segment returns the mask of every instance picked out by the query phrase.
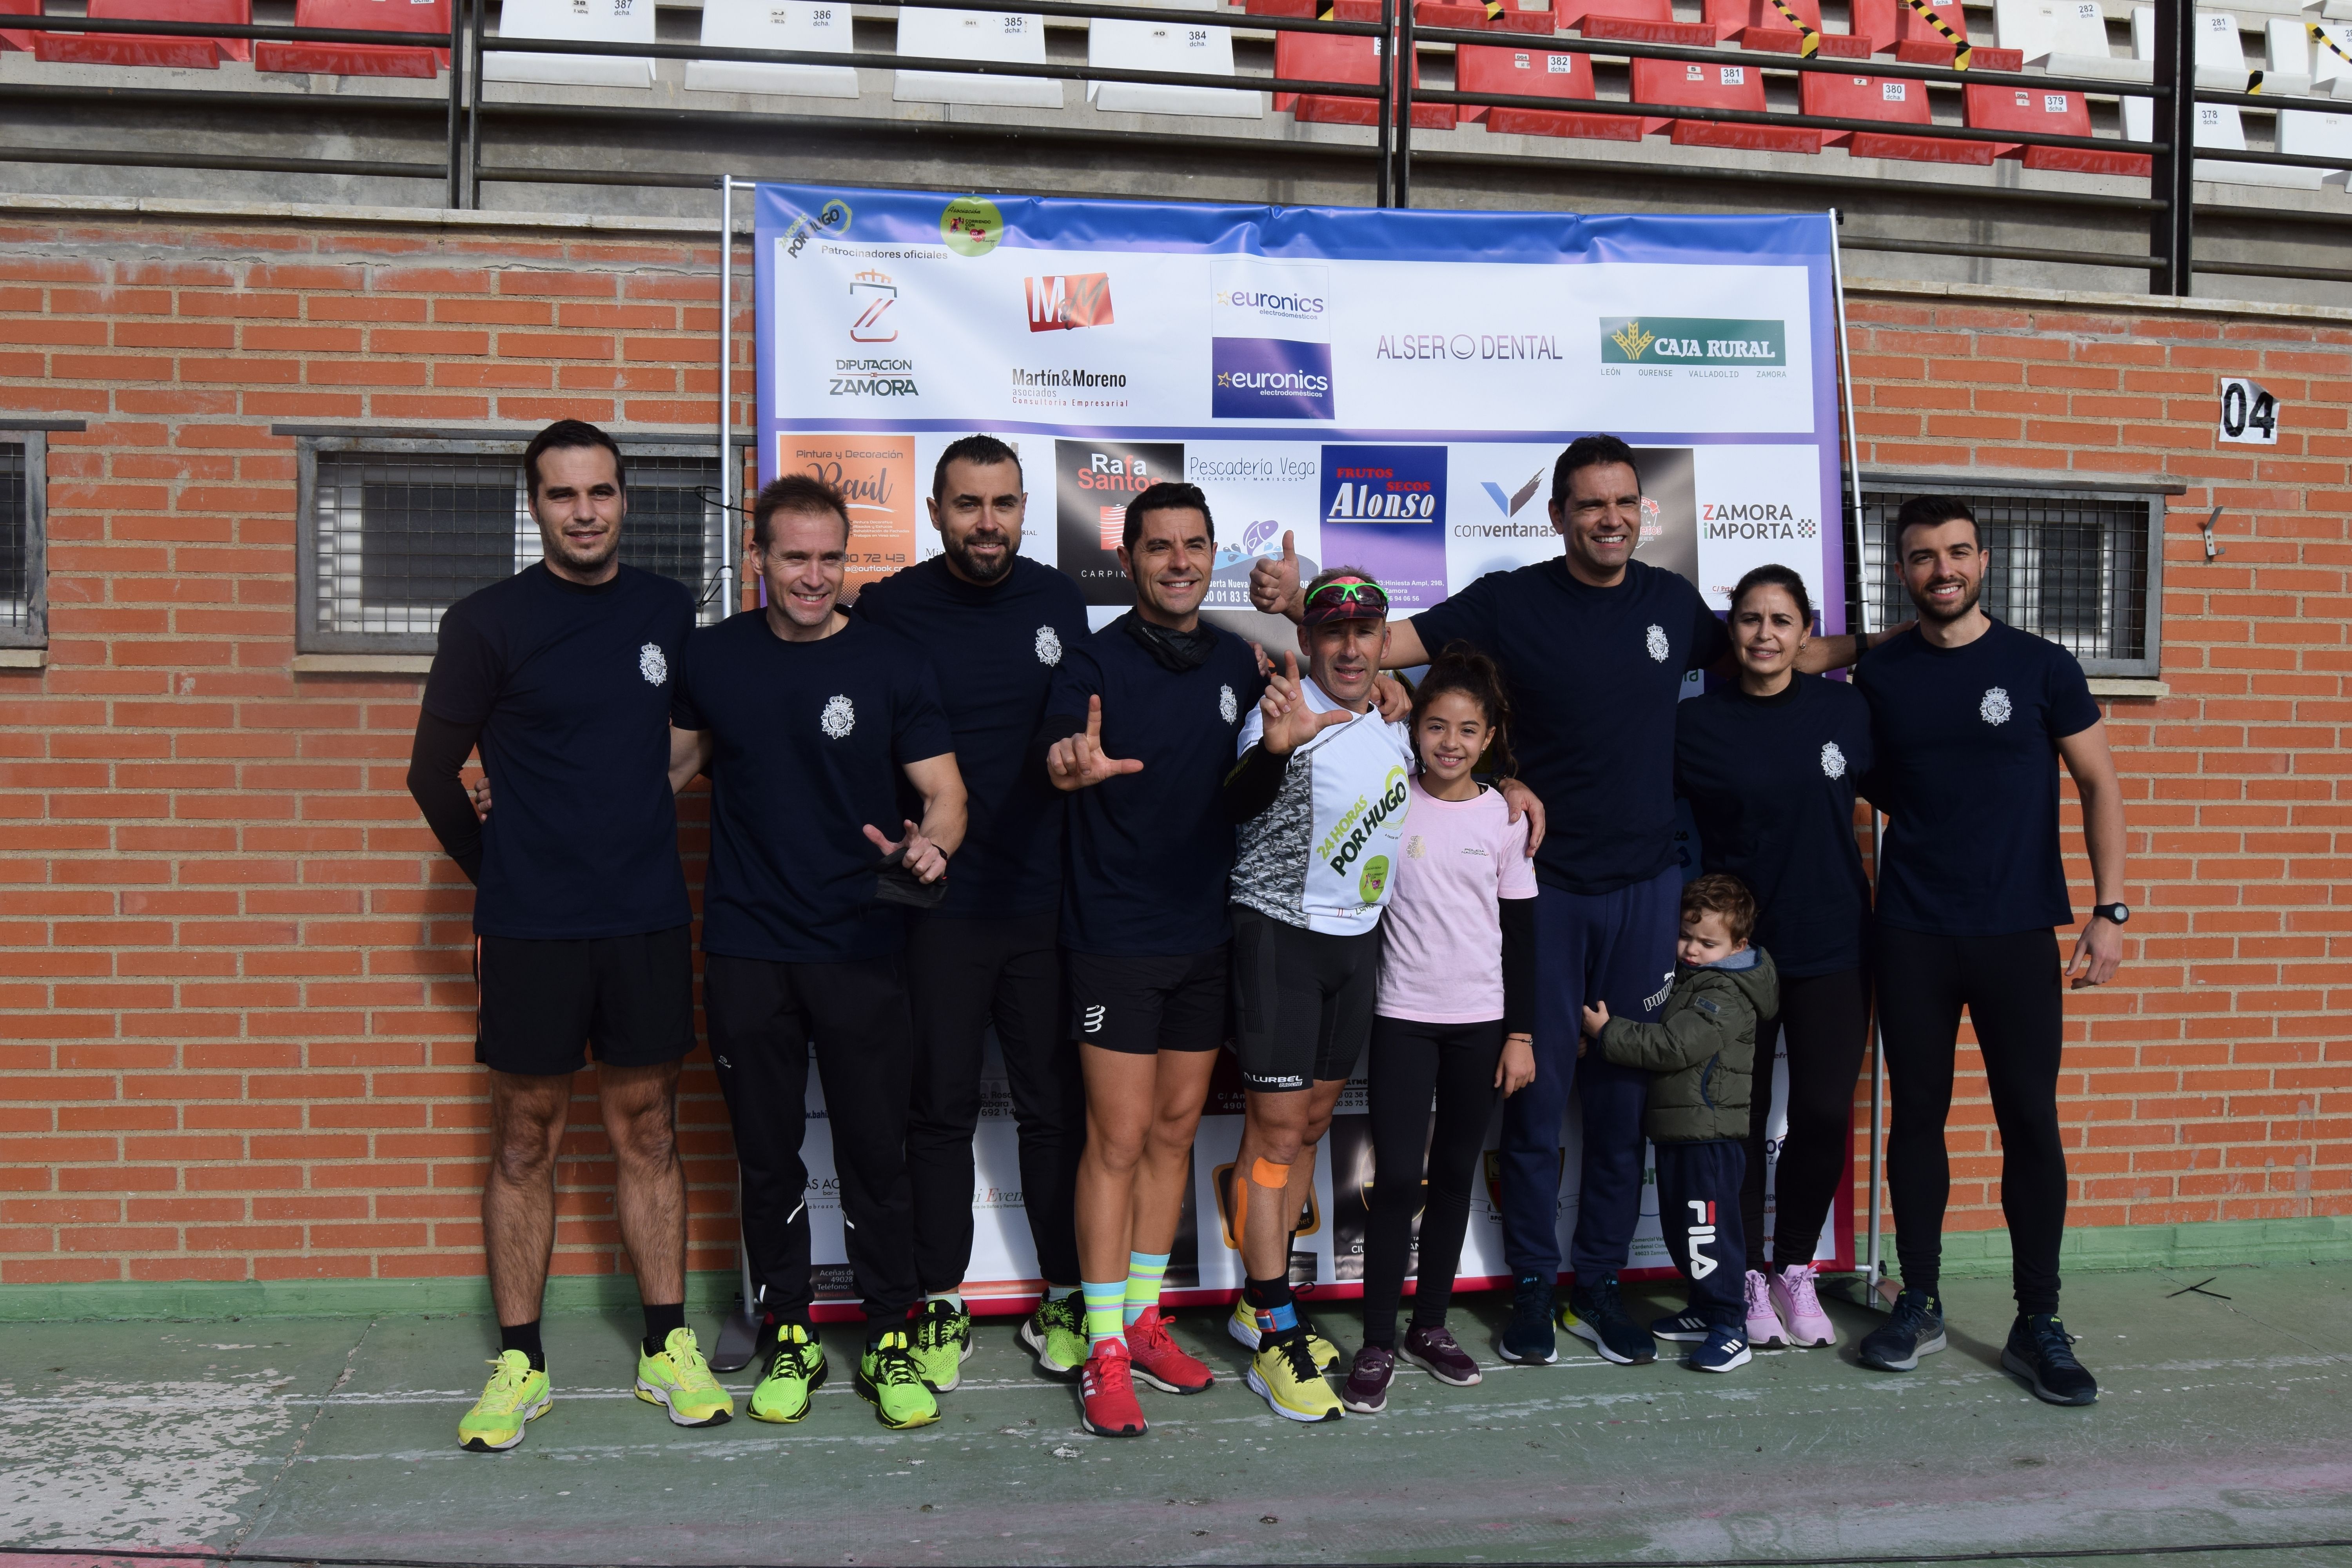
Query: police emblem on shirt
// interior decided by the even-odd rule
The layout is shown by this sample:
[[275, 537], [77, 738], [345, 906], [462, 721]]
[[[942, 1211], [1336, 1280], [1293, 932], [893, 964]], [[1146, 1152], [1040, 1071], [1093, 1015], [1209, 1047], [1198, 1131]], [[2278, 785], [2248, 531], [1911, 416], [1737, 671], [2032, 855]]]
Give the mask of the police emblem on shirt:
[[1989, 725], [1999, 726], [2009, 721], [2013, 711], [2011, 697], [2003, 688], [1994, 687], [1987, 689], [1979, 703], [1979, 717]]
[[1220, 686], [1219, 700], [1219, 712], [1223, 721], [1230, 724], [1235, 721], [1239, 711], [1236, 695], [1229, 683]]
[[649, 642], [640, 647], [638, 666], [641, 675], [646, 681], [657, 687], [666, 683], [667, 677], [667, 660], [664, 650], [656, 644]]
[[1667, 635], [1662, 626], [1654, 623], [1645, 629], [1645, 648], [1654, 661], [1665, 662], [1670, 655], [1670, 646]]
[[846, 738], [854, 730], [856, 720], [854, 706], [847, 695], [836, 695], [828, 700], [821, 713], [819, 721], [820, 729], [827, 737], [837, 740]]
[[1822, 770], [1826, 777], [1836, 779], [1843, 777], [1847, 770], [1846, 759], [1840, 747], [1833, 742], [1824, 742], [1821, 750], [1820, 758]]
[[1059, 666], [1063, 654], [1062, 644], [1055, 628], [1049, 624], [1037, 628], [1034, 642], [1034, 651], [1039, 663], [1050, 667]]

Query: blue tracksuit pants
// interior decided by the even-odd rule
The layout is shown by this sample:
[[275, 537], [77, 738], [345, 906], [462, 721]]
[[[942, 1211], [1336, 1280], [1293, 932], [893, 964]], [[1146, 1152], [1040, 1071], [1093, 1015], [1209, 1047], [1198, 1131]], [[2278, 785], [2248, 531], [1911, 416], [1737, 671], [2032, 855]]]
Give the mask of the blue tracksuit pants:
[[1557, 1279], [1562, 1267], [1556, 1226], [1561, 1177], [1560, 1129], [1571, 1087], [1580, 1085], [1582, 1147], [1580, 1208], [1569, 1263], [1582, 1283], [1613, 1277], [1625, 1259], [1640, 1214], [1644, 1146], [1642, 1126], [1649, 1074], [1607, 1062], [1597, 1052], [1577, 1060], [1581, 1007], [1593, 997], [1605, 1001], [1612, 1016], [1649, 1023], [1661, 1013], [1672, 985], [1683, 877], [1675, 867], [1647, 881], [1597, 896], [1539, 886], [1535, 914], [1538, 989], [1534, 1047], [1538, 1072], [1533, 1082], [1506, 1101], [1500, 1152], [1505, 1257], [1513, 1273]]

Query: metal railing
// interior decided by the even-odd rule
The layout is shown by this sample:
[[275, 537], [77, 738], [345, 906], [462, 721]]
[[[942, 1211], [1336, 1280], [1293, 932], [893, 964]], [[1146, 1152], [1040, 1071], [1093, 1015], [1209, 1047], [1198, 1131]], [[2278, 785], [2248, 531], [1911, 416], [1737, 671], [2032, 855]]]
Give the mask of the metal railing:
[[[0, 161], [332, 174], [441, 181], [450, 207], [478, 207], [485, 183], [709, 187], [716, 176], [633, 170], [485, 165], [481, 152], [485, 121], [581, 110], [577, 108], [484, 100], [484, 57], [498, 53], [851, 68], [1154, 86], [1223, 86], [1370, 103], [1374, 145], [1341, 141], [1289, 142], [1193, 136], [1188, 142], [1318, 159], [1370, 159], [1374, 205], [1411, 205], [1415, 154], [1412, 112], [1417, 103], [1889, 135], [1958, 142], [2146, 154], [2151, 162], [2146, 199], [1959, 184], [1706, 168], [1704, 176], [2018, 201], [2052, 202], [2145, 214], [2149, 239], [2144, 250], [2091, 251], [1853, 235], [1845, 242], [1855, 248], [2146, 270], [2152, 293], [2188, 294], [2193, 272], [2352, 282], [2352, 269], [2264, 262], [2197, 262], [2192, 177], [2200, 159], [2340, 172], [2352, 158], [2194, 147], [2197, 104], [2341, 112], [2345, 100], [2196, 89], [2190, 0], [2155, 0], [2158, 52], [2151, 81], [1922, 65], [1890, 59], [1828, 59], [1742, 49], [1417, 25], [1410, 0], [1381, 0], [1380, 21], [1350, 21], [1065, 0], [1019, 0], [1020, 14], [1076, 20], [1116, 19], [1375, 39], [1385, 66], [1373, 84], [1239, 73], [1225, 78], [1055, 61], [1013, 63], [881, 53], [734, 48], [662, 41], [611, 43], [491, 35], [482, 0], [453, 0], [449, 32], [401, 32], [34, 16], [5, 18], [13, 30], [428, 47], [449, 51], [446, 102], [404, 94], [361, 100], [369, 113], [443, 115], [446, 146], [440, 163], [87, 147], [0, 147]], [[1818, 73], [1916, 81], [1934, 90], [1977, 85], [2151, 100], [2159, 107], [2151, 141], [1597, 98], [1569, 99], [1415, 86], [1412, 62], [1423, 46], [1576, 52], [1595, 59], [1737, 63], [1769, 76]], [[614, 105], [597, 114], [733, 124], [753, 120], [874, 130], [869, 119], [716, 110], [660, 111]], [[275, 103], [290, 94], [127, 88], [108, 90], [107, 100], [177, 108], [203, 102]], [[1034, 127], [927, 126], [943, 134], [1042, 134]], [[78, 89], [22, 83], [11, 91], [32, 101]], [[896, 0], [904, 8], [968, 9], [972, 0]], [[1065, 138], [1103, 143], [1132, 133], [1063, 131]], [[1458, 163], [1466, 154], [1452, 146], [1419, 152]], [[1527, 154], [1471, 153], [1467, 157], [1488, 163]]]

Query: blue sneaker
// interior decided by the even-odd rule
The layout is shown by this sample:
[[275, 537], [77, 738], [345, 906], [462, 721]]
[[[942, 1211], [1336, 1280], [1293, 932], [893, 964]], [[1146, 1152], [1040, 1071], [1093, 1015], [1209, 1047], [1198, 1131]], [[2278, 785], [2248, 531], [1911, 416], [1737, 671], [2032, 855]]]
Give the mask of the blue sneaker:
[[1927, 1292], [1906, 1288], [1899, 1293], [1887, 1321], [1864, 1337], [1858, 1347], [1857, 1359], [1861, 1365], [1889, 1372], [1906, 1372], [1916, 1369], [1922, 1355], [1944, 1351], [1946, 1342], [1939, 1299]]
[[1685, 1358], [1685, 1364], [1694, 1370], [1709, 1373], [1727, 1373], [1752, 1361], [1752, 1353], [1744, 1331], [1738, 1328], [1724, 1326], [1712, 1329], [1705, 1342]]
[[1696, 1343], [1706, 1342], [1713, 1331], [1707, 1320], [1696, 1311], [1687, 1309], [1680, 1314], [1654, 1320], [1648, 1326], [1648, 1332], [1655, 1339], [1682, 1342]]
[[1633, 1321], [1623, 1307], [1618, 1280], [1612, 1276], [1588, 1287], [1580, 1282], [1572, 1290], [1561, 1321], [1570, 1333], [1591, 1343], [1604, 1359], [1620, 1365], [1649, 1364], [1655, 1360], [1655, 1345], [1649, 1332]]
[[2076, 1359], [2071, 1348], [2071, 1338], [2055, 1314], [2019, 1315], [2011, 1331], [2000, 1359], [2004, 1369], [2026, 1380], [2037, 1398], [2060, 1405], [2088, 1405], [2097, 1398], [2096, 1380]]
[[1557, 1360], [1557, 1348], [1552, 1319], [1553, 1286], [1539, 1275], [1520, 1276], [1516, 1286], [1512, 1317], [1500, 1340], [1499, 1352], [1505, 1360], [1522, 1364], [1550, 1364]]

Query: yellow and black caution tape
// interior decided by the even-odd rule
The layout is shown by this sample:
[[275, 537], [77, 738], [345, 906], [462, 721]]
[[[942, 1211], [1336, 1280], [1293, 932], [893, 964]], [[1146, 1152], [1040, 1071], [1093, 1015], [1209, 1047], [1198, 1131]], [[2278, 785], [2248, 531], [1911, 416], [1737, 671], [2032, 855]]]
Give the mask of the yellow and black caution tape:
[[1805, 23], [1787, 0], [1771, 0], [1774, 9], [1801, 35], [1800, 57], [1810, 58], [1816, 54], [1820, 47], [1820, 36], [1818, 30]]
[[1491, 24], [1502, 22], [1506, 8], [1502, 0], [1485, 0], [1485, 8], [1487, 21]]
[[1317, 21], [1328, 21], [1334, 18], [1336, 0], [1317, 0], [1315, 15]]
[[2260, 94], [2265, 73], [2261, 69], [2254, 69], [2250, 71], [2244, 92], [2249, 95]]
[[2313, 39], [2348, 65], [2352, 65], [2352, 54], [2348, 54], [2344, 47], [2319, 24], [2307, 24], [2309, 32]]
[[1946, 22], [1937, 12], [1923, 0], [1906, 0], [1909, 6], [1919, 17], [1955, 47], [1954, 69], [1966, 70], [1970, 66], [1971, 49], [1964, 36]]

